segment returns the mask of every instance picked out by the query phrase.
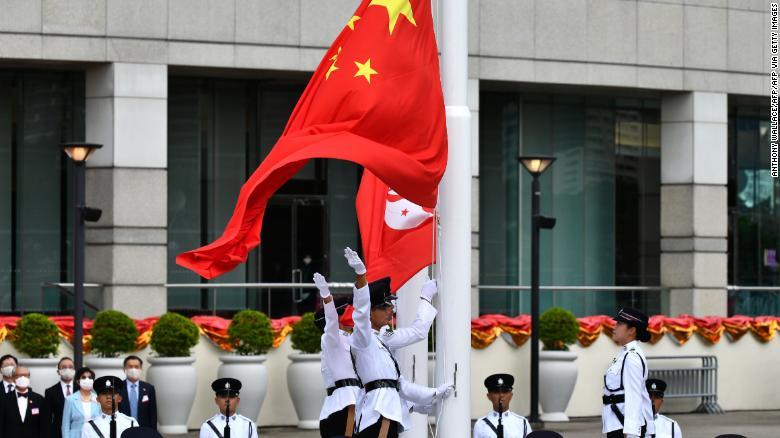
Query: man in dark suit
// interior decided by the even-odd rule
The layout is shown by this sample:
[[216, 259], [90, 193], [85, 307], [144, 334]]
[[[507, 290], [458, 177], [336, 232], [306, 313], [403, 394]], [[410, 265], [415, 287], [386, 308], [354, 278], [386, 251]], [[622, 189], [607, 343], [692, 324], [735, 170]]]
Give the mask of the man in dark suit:
[[75, 368], [74, 361], [68, 357], [62, 357], [58, 363], [57, 370], [60, 377], [60, 381], [45, 390], [45, 399], [50, 412], [51, 422], [51, 430], [50, 434], [51, 438], [61, 438], [61, 424], [65, 398], [74, 392], [74, 384]]
[[120, 388], [120, 392], [122, 399], [119, 406], [119, 411], [124, 414], [129, 416], [135, 418], [140, 426], [157, 430], [157, 414], [156, 395], [154, 386], [141, 380], [143, 362], [139, 357], [130, 355], [124, 359], [124, 371], [127, 377]]
[[14, 371], [19, 362], [13, 355], [7, 354], [0, 357], [0, 373], [2, 376], [2, 387], [0, 391], [0, 401], [7, 396], [10, 396], [14, 389], [13, 376]]
[[13, 396], [6, 396], [0, 403], [0, 436], [5, 437], [44, 438], [50, 438], [50, 418], [48, 408], [44, 398], [30, 389], [30, 372], [26, 367], [17, 366], [14, 375], [15, 390]]

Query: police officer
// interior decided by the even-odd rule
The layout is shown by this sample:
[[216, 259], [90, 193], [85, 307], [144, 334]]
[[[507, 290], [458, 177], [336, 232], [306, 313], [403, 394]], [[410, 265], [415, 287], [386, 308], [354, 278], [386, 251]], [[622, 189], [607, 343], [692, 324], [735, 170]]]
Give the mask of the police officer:
[[[87, 422], [82, 429], [82, 438], [109, 438], [113, 437], [120, 438], [123, 432], [129, 428], [138, 427], [138, 423], [135, 419], [117, 411], [122, 398], [119, 392], [120, 387], [123, 383], [120, 378], [113, 376], [103, 376], [94, 380], [93, 388], [97, 394], [97, 400], [101, 407], [101, 414], [97, 417]], [[112, 428], [115, 428], [115, 434], [110, 433]]]
[[487, 397], [492, 405], [492, 411], [477, 420], [473, 429], [473, 438], [524, 438], [533, 431], [528, 420], [524, 417], [509, 411], [509, 406], [513, 396], [513, 389], [514, 377], [509, 374], [494, 374], [489, 376], [484, 380], [484, 384], [487, 389]]
[[350, 337], [346, 327], [340, 324], [339, 316], [347, 305], [346, 301], [337, 307], [335, 301], [329, 290], [326, 279], [320, 273], [315, 273], [313, 279], [323, 301], [323, 308], [315, 314], [315, 322], [323, 332], [321, 339], [321, 372], [328, 394], [323, 404], [320, 414], [320, 437], [352, 437], [355, 431], [355, 406], [361, 393], [362, 386], [356, 374], [350, 354]]
[[[395, 296], [391, 292], [389, 277], [367, 284], [365, 274], [367, 269], [353, 249], [345, 248], [345, 258], [357, 275], [353, 302], [355, 309], [353, 314], [354, 328], [351, 338], [352, 351], [357, 372], [364, 386], [364, 395], [361, 400], [357, 426], [360, 437], [397, 437], [398, 433], [410, 427], [410, 401], [424, 406], [423, 397], [413, 397], [410, 385], [403, 384], [399, 366], [393, 354], [395, 350], [426, 339], [428, 332], [437, 312], [431, 303], [437, 292], [435, 280], [423, 284], [417, 316], [411, 327], [393, 330], [388, 326], [392, 321]], [[446, 384], [438, 388], [426, 388], [430, 400], [445, 398], [452, 392], [452, 385]], [[406, 395], [398, 392], [407, 388], [410, 392]]]
[[682, 438], [682, 433], [679, 424], [675, 421], [659, 413], [664, 400], [664, 395], [667, 385], [665, 381], [658, 379], [647, 379], [646, 386], [653, 407], [655, 430], [655, 438]]
[[212, 389], [215, 393], [215, 402], [220, 412], [207, 420], [201, 425], [199, 438], [257, 438], [257, 427], [253, 421], [243, 416], [236, 413], [240, 403], [239, 393], [242, 385], [239, 380], [232, 378], [222, 378], [214, 380], [211, 385]]
[[649, 397], [645, 385], [648, 374], [645, 356], [638, 342], [646, 342], [651, 339], [648, 330], [648, 317], [638, 310], [630, 308], [622, 308], [614, 319], [616, 323], [611, 338], [622, 347], [617, 357], [615, 357], [604, 375], [603, 406], [602, 413], [603, 433], [607, 433], [607, 438], [622, 438], [649, 437], [654, 434], [653, 414]]

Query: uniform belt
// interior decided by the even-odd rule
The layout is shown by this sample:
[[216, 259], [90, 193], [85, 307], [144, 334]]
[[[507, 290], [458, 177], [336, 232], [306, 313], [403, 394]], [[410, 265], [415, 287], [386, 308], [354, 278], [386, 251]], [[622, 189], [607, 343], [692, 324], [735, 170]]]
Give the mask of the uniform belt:
[[604, 405], [616, 404], [625, 402], [625, 394], [617, 394], [613, 395], [604, 395], [602, 396], [602, 400]]
[[398, 380], [386, 379], [381, 379], [366, 383], [364, 386], [365, 392], [370, 392], [376, 389], [381, 388], [390, 388], [394, 389], [398, 391], [400, 387]]
[[327, 388], [327, 394], [328, 396], [332, 395], [335, 390], [339, 388], [346, 387], [350, 386], [361, 387], [359, 380], [349, 378], [351, 379], [345, 379], [339, 380], [334, 382], [334, 386]]

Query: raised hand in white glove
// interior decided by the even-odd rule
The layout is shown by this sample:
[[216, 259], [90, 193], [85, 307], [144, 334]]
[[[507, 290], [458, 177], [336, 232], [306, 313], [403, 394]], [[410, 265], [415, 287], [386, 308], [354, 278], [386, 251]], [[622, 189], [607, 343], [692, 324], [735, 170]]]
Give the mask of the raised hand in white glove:
[[436, 388], [436, 392], [434, 396], [438, 400], [444, 399], [450, 396], [454, 390], [454, 385], [451, 383], [447, 383]]
[[313, 280], [318, 290], [321, 297], [325, 298], [331, 295], [328, 286], [327, 280], [320, 273], [316, 272], [313, 276]]
[[357, 275], [364, 275], [366, 272], [366, 268], [363, 262], [360, 258], [358, 254], [350, 248], [348, 246], [344, 251], [344, 255], [350, 267], [354, 270]]
[[421, 298], [426, 299], [430, 303], [432, 303], [433, 298], [437, 293], [437, 284], [435, 279], [432, 279], [425, 282], [422, 287], [421, 292]]

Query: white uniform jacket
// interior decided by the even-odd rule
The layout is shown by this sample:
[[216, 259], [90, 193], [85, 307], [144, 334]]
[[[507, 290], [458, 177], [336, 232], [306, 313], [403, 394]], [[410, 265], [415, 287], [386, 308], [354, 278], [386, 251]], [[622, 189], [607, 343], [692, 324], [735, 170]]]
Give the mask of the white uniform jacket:
[[[654, 429], [652, 407], [645, 384], [648, 374], [645, 356], [639, 345], [639, 341], [632, 341], [624, 346], [605, 373], [603, 395], [612, 396], [624, 394], [625, 401], [621, 403], [602, 405], [602, 413], [603, 433], [622, 429], [624, 433], [639, 436], [643, 426], [647, 426], [646, 436], [654, 435]], [[615, 406], [624, 418], [622, 420], [615, 412], [611, 406]]]
[[[111, 416], [101, 412], [101, 414], [90, 421], [83, 424], [82, 431], [82, 438], [110, 438], [110, 424]], [[140, 426], [134, 418], [117, 411], [115, 415], [117, 437], [121, 437], [122, 433], [127, 429]], [[100, 433], [96, 432], [91, 422], [99, 429]]]
[[[231, 435], [231, 438], [258, 438], [257, 428], [254, 422], [243, 416], [235, 413], [230, 419], [229, 423]], [[226, 417], [221, 414], [217, 414], [202, 424], [200, 429], [199, 438], [223, 438], [223, 434], [226, 421]], [[209, 425], [210, 421], [214, 428]], [[216, 433], [214, 430], [216, 427]]]
[[655, 438], [682, 438], [682, 433], [679, 424], [675, 421], [661, 414], [657, 414], [654, 421], [655, 427]]
[[[531, 426], [526, 418], [512, 412], [506, 411], [502, 415], [501, 420], [504, 432], [504, 438], [524, 438], [532, 432]], [[498, 421], [499, 415], [497, 411], [492, 411], [485, 416], [480, 418], [475, 422], [473, 432], [473, 438], [497, 438]]]
[[[336, 381], [353, 380], [358, 380], [350, 354], [350, 334], [339, 329], [338, 314], [333, 301], [324, 305], [326, 323], [324, 332], [321, 338], [322, 353], [321, 358], [321, 372], [326, 388], [334, 388]], [[360, 386], [345, 386], [334, 389], [331, 395], [326, 397], [321, 410], [319, 419], [324, 420], [334, 413], [340, 411], [350, 405], [355, 405], [360, 395], [361, 390]]]
[[[426, 339], [428, 332], [437, 312], [431, 304], [421, 299], [416, 318], [410, 327], [393, 330], [386, 326], [379, 331], [372, 330], [370, 319], [370, 295], [368, 285], [354, 292], [353, 304], [355, 309], [353, 315], [355, 325], [351, 339], [352, 349], [358, 374], [364, 386], [373, 381], [380, 380], [400, 380], [400, 370], [392, 353], [396, 350]], [[408, 405], [402, 399], [401, 394], [393, 388], [379, 388], [365, 393], [359, 404], [358, 430], [362, 430], [374, 424], [381, 416], [399, 423], [401, 431], [410, 427]]]

